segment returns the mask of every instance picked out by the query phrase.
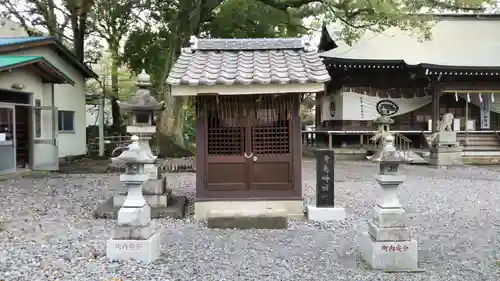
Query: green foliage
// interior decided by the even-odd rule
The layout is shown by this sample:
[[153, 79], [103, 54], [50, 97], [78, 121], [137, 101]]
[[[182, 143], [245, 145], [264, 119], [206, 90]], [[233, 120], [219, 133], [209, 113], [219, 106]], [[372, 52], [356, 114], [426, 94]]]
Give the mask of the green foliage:
[[297, 16], [292, 16], [285, 11], [274, 8], [256, 0], [226, 0], [218, 8], [214, 10], [212, 20], [204, 26], [204, 31], [213, 37], [218, 38], [264, 38], [287, 37], [297, 37], [307, 32], [307, 30], [302, 24], [302, 18]]
[[[103, 95], [108, 99], [112, 94], [112, 88], [110, 76], [112, 75], [111, 67], [111, 59], [109, 54], [105, 53], [100, 60], [98, 65], [96, 65], [95, 70], [99, 76], [99, 80], [88, 80], [86, 84], [86, 93], [88, 96], [92, 96], [94, 100], [103, 96]], [[123, 101], [128, 99], [132, 97], [136, 90], [136, 76], [131, 74], [130, 70], [126, 67], [122, 67], [118, 69], [116, 74], [118, 79], [119, 88], [118, 94], [119, 100]], [[88, 104], [94, 104], [93, 102]]]
[[17, 21], [30, 34], [36, 34], [35, 29], [42, 33], [54, 36], [64, 43], [68, 42], [71, 45], [76, 57], [80, 61], [84, 62], [84, 47], [87, 39], [88, 31], [88, 13], [95, 0], [26, 0], [22, 1], [16, 0], [2, 0], [0, 3], [0, 10], [3, 17]]
[[338, 35], [346, 41], [346, 43], [351, 44], [357, 40], [367, 29], [377, 33], [392, 27], [396, 27], [418, 37], [421, 40], [428, 40], [431, 36], [430, 28], [435, 24], [434, 17], [430, 14], [434, 12], [476, 11], [480, 11], [483, 4], [489, 1], [477, 0], [421, 0], [417, 1], [413, 0], [399, 1], [395, 0], [385, 1], [372, 0], [364, 1], [355, 0], [339, 2], [330, 0], [327, 0], [319, 7], [327, 22], [335, 23], [339, 31]]
[[188, 144], [195, 145], [196, 127], [196, 116], [194, 100], [190, 100], [190, 103], [187, 104], [185, 108], [186, 114], [186, 118], [183, 124], [183, 134], [185, 143]]
[[[151, 76], [154, 92], [160, 92], [164, 84], [162, 79], [165, 65], [169, 59], [170, 54], [169, 51], [170, 46], [169, 39], [170, 33], [164, 29], [154, 30], [150, 27], [146, 27], [143, 29], [138, 29], [134, 30], [130, 33], [126, 42], [124, 45], [124, 52], [121, 58], [121, 63], [129, 66], [130, 70], [137, 74], [143, 69]], [[163, 99], [162, 95], [156, 98]]]

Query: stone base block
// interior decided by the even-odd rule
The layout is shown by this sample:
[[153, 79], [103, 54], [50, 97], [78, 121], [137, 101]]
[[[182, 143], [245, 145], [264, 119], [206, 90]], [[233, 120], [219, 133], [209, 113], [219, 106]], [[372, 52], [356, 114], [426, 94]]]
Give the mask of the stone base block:
[[161, 179], [151, 179], [144, 183], [143, 188], [143, 194], [146, 195], [162, 195], [166, 193], [168, 189], [167, 188], [166, 176]]
[[403, 208], [382, 208], [377, 205], [372, 209], [373, 215], [373, 219], [374, 223], [380, 227], [403, 227], [407, 226], [407, 219], [405, 215], [405, 212]]
[[146, 205], [139, 208], [120, 208], [118, 212], [118, 225], [123, 226], [145, 226], [151, 221], [150, 214], [150, 206]]
[[[144, 195], [144, 197], [148, 205], [153, 208], [160, 207], [167, 207], [171, 202], [171, 191], [169, 191], [163, 195]], [[113, 206], [117, 207], [121, 207], [125, 201], [127, 195], [119, 194], [117, 194], [113, 196]]]
[[207, 219], [207, 225], [209, 228], [254, 229], [286, 229], [288, 225], [288, 218], [286, 212], [283, 210], [268, 210], [263, 212], [257, 211], [243, 211], [239, 212], [225, 211], [209, 211]]
[[150, 263], [154, 261], [159, 257], [160, 253], [160, 233], [156, 231], [149, 239], [145, 240], [129, 240], [111, 239], [107, 241], [106, 252], [107, 257], [111, 260], [120, 260], [124, 261], [131, 260], [140, 261], [144, 263]]
[[113, 231], [113, 239], [130, 240], [146, 240], [150, 238], [153, 234], [154, 233], [154, 229], [151, 224], [150, 222], [148, 225], [139, 227], [123, 226], [116, 226], [114, 230]]
[[[187, 206], [187, 201], [186, 197], [182, 196], [172, 196], [170, 203], [167, 207], [151, 207], [151, 218], [183, 218], [185, 214], [186, 204]], [[113, 198], [109, 198], [108, 200], [101, 203], [93, 213], [93, 217], [99, 219], [116, 219], [120, 207], [113, 206]]]
[[441, 144], [452, 145], [457, 144], [456, 132], [450, 131], [442, 131], [444, 132], [439, 132], [436, 136], [435, 141], [436, 143]]
[[[148, 180], [143, 183], [143, 187], [142, 190], [144, 195], [163, 195], [167, 192], [167, 188], [166, 177], [165, 177], [161, 179], [152, 180]], [[120, 183], [115, 189], [116, 194], [126, 195], [127, 193], [127, 189], [125, 188], [123, 183]]]
[[374, 240], [379, 241], [406, 241], [410, 240], [410, 229], [407, 227], [380, 227], [373, 223], [369, 223], [369, 233], [373, 238]]
[[160, 167], [155, 164], [145, 164], [144, 167], [145, 172], [148, 176], [150, 180], [155, 180], [160, 179], [161, 174]]
[[430, 158], [429, 159], [429, 163], [430, 165], [439, 166], [444, 166], [461, 165], [463, 164], [462, 159], [462, 153], [461, 151], [457, 151], [455, 152], [431, 152]]
[[340, 207], [317, 207], [312, 205], [308, 205], [307, 208], [307, 212], [308, 220], [317, 221], [330, 221], [345, 220], [346, 216], [346, 213], [344, 208]]
[[373, 269], [395, 271], [413, 271], [418, 269], [418, 257], [417, 242], [416, 240], [404, 241], [374, 241], [370, 235], [366, 232], [358, 236], [358, 242], [363, 260], [365, 260]]

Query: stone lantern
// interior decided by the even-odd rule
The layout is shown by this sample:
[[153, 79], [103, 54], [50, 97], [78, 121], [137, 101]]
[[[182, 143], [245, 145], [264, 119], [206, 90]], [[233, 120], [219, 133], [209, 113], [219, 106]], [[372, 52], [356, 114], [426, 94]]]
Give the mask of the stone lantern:
[[382, 145], [379, 151], [369, 158], [374, 162], [379, 163], [380, 169], [376, 179], [382, 188], [383, 193], [378, 203], [374, 207], [372, 213], [373, 217], [372, 221], [368, 223], [368, 231], [362, 234], [359, 238], [359, 244], [362, 257], [373, 269], [390, 270], [417, 270], [418, 264], [417, 241], [410, 238], [410, 230], [405, 215], [405, 211], [398, 200], [397, 191], [398, 187], [404, 181], [405, 176], [400, 173], [398, 169], [400, 164], [412, 161], [405, 153], [396, 150], [394, 146], [394, 137], [388, 132], [381, 137]]
[[145, 172], [145, 165], [154, 163], [157, 159], [140, 146], [138, 137], [134, 135], [131, 139], [132, 142], [124, 152], [117, 157], [111, 159], [114, 164], [125, 165], [127, 173], [120, 175], [120, 179], [128, 190], [126, 198], [118, 213], [117, 225], [114, 231], [113, 236], [107, 243], [106, 251], [108, 259], [115, 260], [135, 260], [149, 263], [155, 260], [159, 257], [160, 245], [160, 234], [151, 224], [151, 209], [144, 197], [142, 192], [143, 186], [148, 180], [148, 176]]
[[390, 125], [393, 124], [394, 124], [394, 120], [388, 116], [384, 115], [380, 115], [382, 116], [378, 116], [374, 121], [374, 124], [376, 124], [378, 128], [378, 131], [385, 132], [389, 132], [390, 130]]
[[373, 122], [377, 125], [378, 128], [376, 133], [375, 134], [371, 139], [379, 148], [375, 153], [374, 155], [366, 157], [370, 160], [376, 159], [381, 152], [382, 144], [382, 140], [383, 140], [385, 136], [391, 135], [389, 131], [390, 131], [390, 125], [394, 123], [394, 120], [389, 117], [385, 115], [381, 115], [376, 118], [375, 118]]
[[[156, 131], [156, 127], [154, 123], [155, 114], [163, 110], [164, 106], [164, 102], [158, 102], [155, 97], [151, 96], [149, 88], [151, 86], [150, 77], [143, 69], [142, 71], [137, 77], [137, 81], [136, 85], [138, 88], [134, 96], [129, 101], [123, 102], [118, 102], [121, 111], [131, 114], [131, 125], [127, 126], [127, 133], [138, 136], [140, 146], [151, 156], [156, 158], [152, 153], [149, 142], [152, 136]], [[161, 174], [157, 165], [153, 164], [147, 164], [145, 167], [145, 171], [149, 178], [153, 180], [158, 179]]]
[[[150, 95], [150, 76], [143, 70], [137, 77], [137, 82], [136, 84], [138, 88], [134, 96], [128, 101], [118, 103], [123, 112], [131, 114], [131, 125], [127, 126], [127, 132], [138, 137], [138, 144], [145, 156], [149, 159], [156, 160], [144, 164], [144, 172], [147, 176], [148, 180], [143, 187], [143, 192], [147, 202], [154, 212], [154, 217], [168, 216], [169, 212], [166, 209], [172, 202], [171, 190], [167, 189], [167, 182], [166, 177], [161, 178], [161, 173], [159, 168], [156, 164], [157, 156], [153, 155], [149, 144], [149, 140], [156, 131], [156, 127], [153, 122], [155, 113], [160, 112], [164, 107], [163, 102], [158, 102], [154, 97]], [[113, 196], [113, 208], [120, 208], [126, 199], [126, 189], [123, 189]]]

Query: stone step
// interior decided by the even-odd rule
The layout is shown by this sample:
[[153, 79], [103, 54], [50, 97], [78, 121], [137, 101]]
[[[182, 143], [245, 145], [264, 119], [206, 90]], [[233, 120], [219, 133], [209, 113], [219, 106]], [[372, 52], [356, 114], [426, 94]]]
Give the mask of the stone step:
[[482, 165], [499, 164], [500, 162], [500, 155], [498, 156], [477, 156], [472, 155], [468, 156], [463, 156], [462, 159], [464, 164]]
[[236, 229], [286, 229], [288, 226], [288, 216], [284, 210], [267, 210], [265, 211], [260, 211], [256, 212], [248, 211], [210, 211], [207, 215], [207, 225], [209, 228]]
[[500, 144], [499, 146], [483, 145], [471, 145], [469, 144], [468, 146], [464, 146], [463, 149], [463, 151], [500, 151]]
[[[496, 136], [488, 136], [490, 135], [480, 136], [481, 135], [471, 136], [469, 135], [466, 139], [479, 141], [486, 140], [494, 141], [498, 143], [500, 142]], [[457, 140], [465, 140], [465, 135], [460, 135], [462, 136], [457, 136]]]
[[[500, 144], [492, 142], [470, 142], [470, 140], [468, 146], [487, 146], [496, 147], [500, 147]], [[465, 141], [462, 141], [458, 143], [461, 145], [464, 146]]]

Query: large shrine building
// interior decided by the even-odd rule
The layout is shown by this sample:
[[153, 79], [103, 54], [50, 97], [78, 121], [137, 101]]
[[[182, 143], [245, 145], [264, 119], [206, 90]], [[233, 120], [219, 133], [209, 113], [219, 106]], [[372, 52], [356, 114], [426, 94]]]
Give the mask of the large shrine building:
[[396, 28], [391, 28], [381, 33], [365, 32], [360, 39], [350, 46], [340, 40], [335, 40], [335, 26], [324, 26], [319, 49], [320, 53], [332, 79], [327, 85], [325, 92], [317, 96], [318, 104], [316, 120], [316, 131], [325, 133], [331, 135], [330, 144], [334, 147], [347, 147], [366, 142], [365, 133], [368, 137], [376, 129], [372, 122], [381, 110], [387, 110], [396, 123], [390, 128], [415, 149], [426, 148], [429, 134], [436, 129], [436, 122], [445, 112], [454, 114], [453, 130], [457, 132], [458, 139], [462, 141], [467, 137], [469, 146], [464, 147], [464, 153], [494, 154], [500, 151], [500, 142], [497, 132], [500, 128], [500, 58], [497, 54], [500, 49], [500, 39], [497, 35], [500, 28], [500, 17], [496, 15], [440, 15], [431, 30], [432, 36], [431, 40], [420, 40], [417, 35], [408, 33]]

